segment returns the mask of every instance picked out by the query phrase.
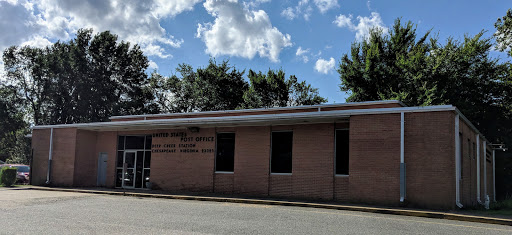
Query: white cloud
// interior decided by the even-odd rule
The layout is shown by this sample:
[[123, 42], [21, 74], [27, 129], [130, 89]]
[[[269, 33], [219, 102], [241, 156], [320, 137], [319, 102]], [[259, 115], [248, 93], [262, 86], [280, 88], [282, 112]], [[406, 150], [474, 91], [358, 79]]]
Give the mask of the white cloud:
[[315, 5], [317, 6], [322, 14], [329, 10], [333, 8], [339, 7], [337, 0], [314, 0]]
[[333, 57], [332, 57], [328, 60], [326, 60], [321, 58], [316, 61], [315, 66], [315, 70], [321, 73], [326, 74], [327, 74], [334, 69], [335, 65], [335, 61]]
[[373, 28], [380, 28], [384, 33], [388, 33], [388, 28], [384, 24], [378, 12], [372, 12], [371, 17], [367, 17], [357, 16], [358, 23], [356, 26], [352, 21], [352, 15], [347, 16], [341, 14], [337, 16], [333, 23], [342, 28], [345, 27], [349, 28], [352, 31], [356, 31], [356, 40], [360, 41], [368, 38], [370, 29]]
[[254, 8], [259, 7], [260, 4], [267, 3], [271, 1], [272, 0], [255, 0], [251, 1], [244, 1], [243, 3], [245, 8]]
[[289, 20], [292, 20], [302, 15], [305, 20], [307, 21], [309, 20], [312, 13], [313, 9], [309, 4], [309, 0], [303, 0], [299, 1], [298, 5], [294, 7], [288, 7], [281, 12], [281, 16], [282, 16]]
[[8, 47], [14, 45], [19, 45], [31, 39], [33, 34], [41, 31], [36, 22], [38, 19], [34, 14], [33, 9], [31, 9], [30, 5], [26, 5], [26, 2], [8, 1], [0, 1], [0, 33], [0, 49], [2, 52]]
[[166, 51], [166, 47], [177, 48], [183, 43], [183, 39], [176, 39], [159, 24], [162, 19], [173, 17], [185, 11], [192, 10], [195, 4], [202, 0], [149, 0], [145, 1], [131, 0], [105, 0], [101, 1], [95, 0], [27, 0], [15, 1], [11, 0], [8, 2], [0, 1], [0, 32], [10, 32], [0, 34], [0, 51], [11, 45], [20, 45], [45, 46], [51, 41], [58, 40], [68, 40], [80, 28], [91, 28], [96, 32], [108, 30], [118, 35], [119, 39], [139, 44], [147, 56], [158, 56], [167, 59], [171, 55]]
[[207, 0], [203, 5], [210, 15], [214, 16], [216, 21], [198, 25], [196, 37], [201, 38], [204, 42], [206, 46], [206, 52], [214, 56], [223, 55], [238, 56], [251, 59], [257, 54], [261, 57], [266, 57], [275, 62], [279, 61], [279, 54], [283, 48], [291, 46], [291, 36], [280, 32], [277, 28], [272, 26], [269, 16], [262, 10], [252, 10], [245, 8], [235, 0]]
[[149, 62], [148, 69], [150, 69], [155, 70], [159, 68], [158, 66], [154, 61], [150, 60]]
[[304, 50], [305, 49], [301, 49], [303, 48], [299, 46], [299, 47], [296, 52], [296, 56], [301, 57], [304, 63], [307, 63], [309, 60], [309, 56], [306, 54], [309, 54], [310, 50], [309, 48]]

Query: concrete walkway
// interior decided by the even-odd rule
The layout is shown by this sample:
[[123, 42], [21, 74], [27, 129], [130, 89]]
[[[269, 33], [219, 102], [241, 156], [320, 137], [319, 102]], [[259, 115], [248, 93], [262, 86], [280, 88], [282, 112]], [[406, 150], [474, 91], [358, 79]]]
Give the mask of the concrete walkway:
[[257, 204], [270, 205], [291, 206], [328, 209], [367, 212], [385, 214], [389, 214], [443, 219], [504, 225], [512, 226], [512, 219], [504, 218], [469, 215], [466, 211], [456, 212], [446, 212], [414, 209], [370, 206], [340, 204], [333, 202], [316, 202], [296, 201], [262, 198], [256, 198], [236, 197], [232, 195], [226, 196], [227, 195], [204, 194], [198, 195], [181, 193], [177, 194], [158, 190], [130, 190], [103, 188], [63, 188], [51, 187], [29, 186], [24, 186], [17, 189], [28, 189], [52, 191], [71, 192], [100, 194], [126, 196], [160, 198], [169, 199], [192, 200], [236, 203]]

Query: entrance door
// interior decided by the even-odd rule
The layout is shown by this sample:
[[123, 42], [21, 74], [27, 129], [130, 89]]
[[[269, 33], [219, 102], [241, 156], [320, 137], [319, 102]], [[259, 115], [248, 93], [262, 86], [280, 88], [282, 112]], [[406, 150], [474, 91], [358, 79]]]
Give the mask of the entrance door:
[[98, 159], [98, 163], [97, 182], [97, 186], [105, 186], [106, 184], [107, 163], [107, 157], [108, 157], [107, 153], [100, 153]]
[[134, 188], [135, 184], [135, 178], [136, 158], [136, 151], [126, 151], [124, 152], [123, 165], [123, 176], [122, 187], [125, 188]]

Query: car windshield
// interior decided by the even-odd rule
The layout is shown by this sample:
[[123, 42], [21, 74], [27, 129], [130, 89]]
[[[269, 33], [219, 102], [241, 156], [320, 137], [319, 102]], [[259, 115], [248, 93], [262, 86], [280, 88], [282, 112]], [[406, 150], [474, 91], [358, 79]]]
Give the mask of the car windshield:
[[18, 172], [29, 172], [30, 170], [31, 169], [27, 166], [14, 166], [16, 167]]

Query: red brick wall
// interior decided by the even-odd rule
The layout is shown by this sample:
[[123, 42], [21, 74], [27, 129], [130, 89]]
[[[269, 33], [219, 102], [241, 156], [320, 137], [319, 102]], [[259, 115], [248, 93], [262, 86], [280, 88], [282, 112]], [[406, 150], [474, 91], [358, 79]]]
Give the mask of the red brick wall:
[[335, 176], [334, 197], [335, 200], [344, 201], [348, 201], [350, 200], [349, 187], [349, 176]]
[[454, 119], [455, 115], [451, 112], [423, 112], [419, 113], [405, 113], [405, 131], [404, 135], [405, 145], [406, 181], [406, 199], [412, 205], [418, 207], [441, 208], [452, 208], [455, 204], [455, 154]]
[[60, 186], [72, 186], [74, 181], [74, 166], [75, 160], [76, 146], [77, 128], [54, 128], [53, 145], [53, 156], [51, 176], [52, 180], [52, 184]]
[[74, 186], [96, 186], [97, 168], [98, 154], [96, 150], [96, 142], [97, 132], [82, 130], [77, 130], [77, 137], [75, 154], [74, 175]]
[[31, 179], [33, 185], [44, 185], [46, 181], [48, 161], [49, 148], [50, 136], [50, 129], [34, 129], [32, 135], [32, 145], [33, 153]]
[[234, 174], [228, 173], [215, 173], [214, 176], [214, 192], [217, 193], [233, 194], [234, 182]]
[[[196, 191], [209, 192], [213, 191], [214, 152], [206, 153], [201, 152], [202, 149], [215, 149], [215, 141], [207, 141], [195, 142], [197, 141], [182, 142], [180, 137], [169, 137], [167, 138], [153, 138], [152, 144], [176, 144], [177, 147], [179, 144], [197, 144], [194, 148], [200, 151], [197, 153], [181, 153], [178, 148], [176, 153], [152, 153], [151, 166], [151, 182], [160, 188], [165, 190], [178, 191]], [[186, 132], [187, 138], [206, 137], [215, 137], [215, 128], [201, 128], [199, 132], [194, 133], [184, 129], [176, 130], [162, 130], [162, 132]], [[152, 131], [156, 133], [159, 131]]]
[[269, 166], [270, 144], [270, 127], [266, 126], [262, 127], [236, 127], [235, 144], [234, 180], [234, 191], [235, 193], [252, 195], [265, 196], [269, 194]]
[[292, 167], [293, 191], [290, 193], [295, 197], [317, 199], [333, 199], [334, 163], [334, 124], [297, 125], [293, 128], [293, 163]]
[[349, 201], [394, 205], [398, 205], [400, 196], [399, 179], [400, 153], [400, 114], [380, 114], [378, 115], [359, 115], [350, 117], [350, 140], [349, 181]]

